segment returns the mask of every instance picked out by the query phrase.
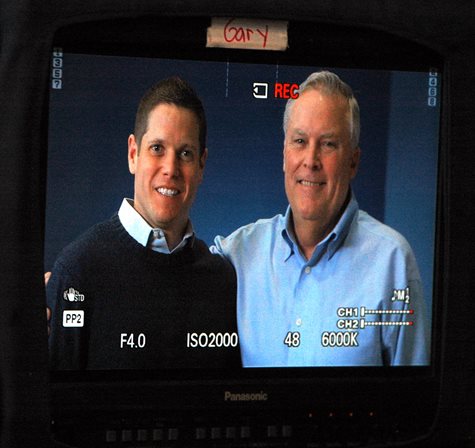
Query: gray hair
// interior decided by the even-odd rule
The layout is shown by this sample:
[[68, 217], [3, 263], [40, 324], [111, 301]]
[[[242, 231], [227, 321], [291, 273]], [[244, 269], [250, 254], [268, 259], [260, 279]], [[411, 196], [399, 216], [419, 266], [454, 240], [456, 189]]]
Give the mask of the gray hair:
[[[339, 95], [346, 99], [348, 103], [350, 114], [350, 133], [351, 143], [354, 148], [358, 147], [360, 134], [360, 118], [359, 107], [356, 99], [350, 86], [344, 82], [334, 73], [326, 71], [312, 73], [299, 87], [299, 96], [308, 90], [313, 89], [321, 91], [324, 95]], [[283, 121], [283, 125], [284, 133], [286, 133], [292, 107], [295, 100], [290, 98], [286, 104]]]

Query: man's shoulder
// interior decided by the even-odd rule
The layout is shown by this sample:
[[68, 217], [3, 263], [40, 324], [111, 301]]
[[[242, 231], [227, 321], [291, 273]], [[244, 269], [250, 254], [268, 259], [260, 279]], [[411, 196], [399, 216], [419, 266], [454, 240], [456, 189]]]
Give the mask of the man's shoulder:
[[106, 243], [117, 228], [117, 223], [121, 223], [116, 219], [116, 215], [108, 220], [97, 223], [88, 229], [65, 247], [61, 252], [58, 258], [61, 262], [66, 264], [72, 262], [76, 263], [82, 260], [100, 253], [107, 253], [111, 248], [110, 243]]
[[197, 238], [195, 238], [193, 244], [193, 251], [195, 255], [196, 266], [203, 266], [212, 272], [221, 271], [227, 272], [229, 274], [233, 275], [233, 270], [232, 266], [229, 261], [221, 256], [214, 252], [210, 251], [210, 249], [204, 241]]
[[267, 239], [272, 239], [276, 233], [282, 231], [285, 225], [285, 219], [283, 215], [279, 214], [271, 218], [261, 219], [249, 224], [243, 226], [239, 228], [226, 237], [220, 236], [216, 237], [215, 243], [219, 242], [219, 244], [226, 246], [238, 246], [243, 244], [248, 245], [255, 243], [261, 244]]
[[400, 250], [404, 252], [411, 252], [412, 250], [408, 242], [404, 236], [396, 230], [388, 225], [381, 222], [364, 211], [359, 210], [357, 221], [358, 229], [357, 227], [358, 237], [365, 239], [371, 239], [372, 242], [379, 247], [385, 247], [389, 250]]

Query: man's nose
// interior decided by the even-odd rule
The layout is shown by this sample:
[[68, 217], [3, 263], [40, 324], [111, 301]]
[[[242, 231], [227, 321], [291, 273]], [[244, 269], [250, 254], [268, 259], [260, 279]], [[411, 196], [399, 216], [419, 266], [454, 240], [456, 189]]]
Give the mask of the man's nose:
[[179, 162], [177, 154], [172, 150], [168, 150], [162, 160], [163, 166], [163, 173], [171, 177], [175, 177], [178, 175], [179, 169]]
[[321, 168], [321, 149], [317, 142], [313, 144], [309, 145], [305, 151], [304, 156], [304, 166], [311, 169], [315, 170]]

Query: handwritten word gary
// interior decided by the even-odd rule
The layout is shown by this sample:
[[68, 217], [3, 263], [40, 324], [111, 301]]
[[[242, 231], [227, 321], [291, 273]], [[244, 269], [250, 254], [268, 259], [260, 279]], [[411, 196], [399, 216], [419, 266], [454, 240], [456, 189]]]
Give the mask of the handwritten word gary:
[[235, 20], [235, 18], [231, 18], [226, 24], [224, 28], [224, 37], [225, 41], [229, 43], [236, 42], [240, 42], [245, 43], [251, 41], [251, 40], [262, 39], [262, 47], [266, 48], [269, 30], [268, 25], [265, 25], [265, 29], [255, 28], [251, 28], [239, 26], [233, 26], [232, 24]]

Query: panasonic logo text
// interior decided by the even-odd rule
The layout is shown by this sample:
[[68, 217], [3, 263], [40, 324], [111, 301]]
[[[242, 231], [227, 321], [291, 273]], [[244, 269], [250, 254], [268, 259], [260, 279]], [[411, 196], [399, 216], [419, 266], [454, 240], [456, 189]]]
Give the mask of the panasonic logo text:
[[268, 401], [268, 394], [262, 391], [258, 393], [233, 393], [229, 391], [225, 391], [224, 396], [224, 401], [244, 401], [248, 402], [257, 401]]

